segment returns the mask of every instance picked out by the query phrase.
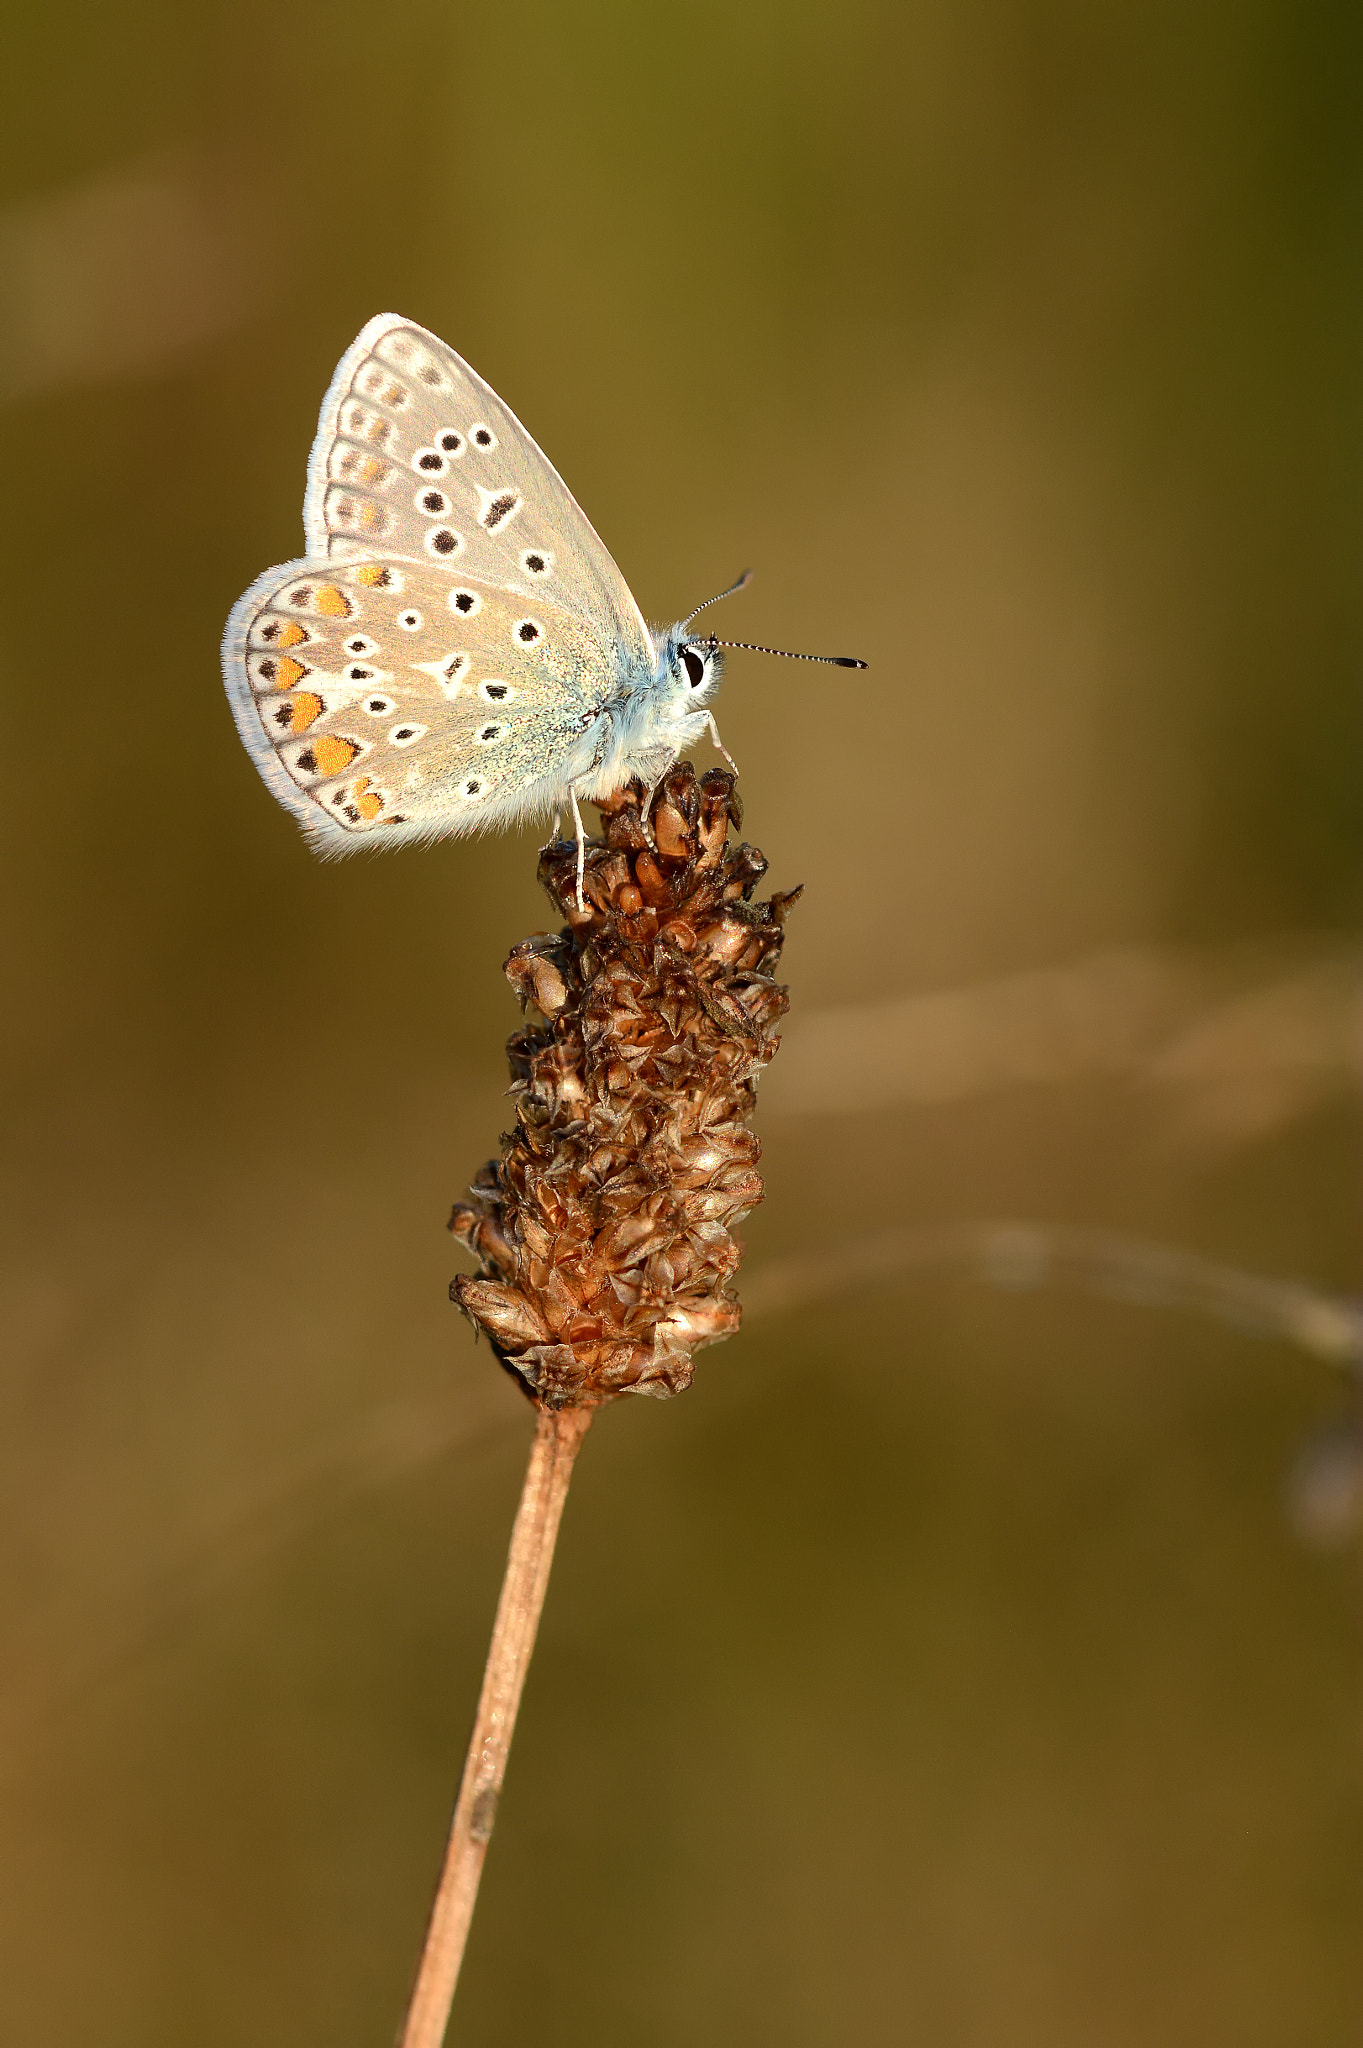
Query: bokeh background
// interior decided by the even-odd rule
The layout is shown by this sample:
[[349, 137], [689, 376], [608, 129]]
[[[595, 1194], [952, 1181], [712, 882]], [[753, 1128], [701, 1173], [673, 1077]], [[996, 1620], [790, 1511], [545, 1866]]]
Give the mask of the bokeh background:
[[[599, 1419], [577, 1478], [457, 2012], [460, 2043], [645, 2044], [1345, 2044], [1359, 2026], [1358, 1462], [1349, 1449], [1349, 1289], [1358, 1283], [1358, 12], [1323, 0], [852, 0], [482, 5], [55, 0], [11, 15], [0, 237], [6, 892], [3, 1536], [0, 2035], [41, 2048], [362, 2048], [397, 2027], [454, 1794], [531, 1416], [448, 1304], [447, 1211], [504, 1126], [505, 952], [546, 920], [528, 836], [317, 866], [237, 744], [216, 671], [221, 620], [257, 570], [298, 553], [304, 460], [331, 367], [368, 315], [395, 308], [446, 335], [518, 411], [580, 496], [651, 618], [672, 618], [753, 565], [727, 633], [868, 658], [865, 676], [733, 657], [720, 718], [775, 885], [807, 884], [785, 956], [795, 1008], [761, 1111], [769, 1199], [747, 1228], [754, 1315], [675, 1405], [625, 1404]], [[1299, 1291], [1198, 1303], [1158, 1246]], [[1102, 1243], [1078, 1281], [1053, 1247]]]

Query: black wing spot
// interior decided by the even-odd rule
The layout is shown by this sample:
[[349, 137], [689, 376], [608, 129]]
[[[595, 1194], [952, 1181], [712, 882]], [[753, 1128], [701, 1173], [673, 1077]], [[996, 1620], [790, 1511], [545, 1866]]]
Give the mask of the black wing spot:
[[494, 531], [514, 513], [521, 503], [519, 492], [506, 491], [499, 494], [490, 501], [482, 517], [482, 523], [489, 532]]
[[495, 438], [491, 431], [485, 426], [478, 426], [473, 431], [472, 438], [479, 447], [488, 448], [495, 445]]
[[529, 644], [538, 640], [541, 636], [541, 629], [535, 622], [527, 620], [522, 622], [517, 629], [519, 639], [524, 643]]
[[483, 686], [483, 694], [488, 700], [501, 701], [505, 699], [508, 693], [507, 686], [503, 684], [493, 683], [488, 683]]
[[454, 552], [458, 546], [458, 537], [448, 529], [437, 529], [430, 538], [430, 545], [437, 553], [446, 554]]
[[439, 445], [447, 454], [456, 454], [462, 445], [462, 438], [457, 432], [449, 431], [438, 436]]
[[473, 611], [476, 601], [474, 594], [467, 591], [459, 591], [452, 600], [454, 608], [462, 613], [467, 614]]

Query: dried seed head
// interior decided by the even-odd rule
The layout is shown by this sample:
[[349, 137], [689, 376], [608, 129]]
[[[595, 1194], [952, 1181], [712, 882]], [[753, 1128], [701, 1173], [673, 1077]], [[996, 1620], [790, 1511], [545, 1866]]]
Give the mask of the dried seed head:
[[780, 1044], [773, 1027], [787, 1008], [787, 992], [773, 978], [793, 891], [754, 905], [750, 898], [767, 865], [755, 848], [727, 843], [742, 814], [732, 775], [714, 769], [699, 781], [689, 763], [677, 763], [663, 781], [646, 833], [640, 814], [646, 792], [636, 781], [600, 804], [606, 836], [586, 851], [585, 912], [577, 909], [575, 847], [552, 846], [540, 858], [540, 879], [568, 924], [557, 936], [530, 937], [514, 949], [504, 970], [525, 1007], [533, 1005], [545, 1022], [519, 1030], [508, 1042], [517, 1128], [452, 1213], [450, 1228], [481, 1260], [478, 1274], [454, 1280], [450, 1293], [542, 1407], [594, 1404], [631, 1391], [667, 1398], [690, 1384], [694, 1349], [733, 1334], [742, 1312], [729, 1288], [741, 1254], [731, 1229], [762, 1197], [758, 1141], [747, 1125], [758, 1076]]

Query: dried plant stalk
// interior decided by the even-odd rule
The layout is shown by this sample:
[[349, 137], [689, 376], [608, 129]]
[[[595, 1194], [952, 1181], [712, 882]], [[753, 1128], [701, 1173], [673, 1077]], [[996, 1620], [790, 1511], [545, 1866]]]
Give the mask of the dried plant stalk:
[[474, 1726], [440, 1882], [402, 2039], [402, 2048], [441, 2048], [504, 1775], [511, 1739], [548, 1582], [559, 1522], [576, 1456], [592, 1417], [591, 1407], [540, 1412], [514, 1528]]
[[767, 862], [750, 845], [729, 846], [730, 825], [742, 823], [732, 775], [674, 764], [651, 806], [637, 781], [600, 805], [606, 836], [587, 850], [583, 908], [578, 909], [576, 847], [559, 843], [541, 854], [540, 878], [567, 925], [555, 936], [533, 936], [514, 949], [505, 969], [522, 1002], [539, 1016], [508, 1041], [517, 1125], [451, 1216], [450, 1229], [479, 1257], [479, 1273], [454, 1280], [450, 1292], [539, 1410], [470, 1750], [402, 2048], [437, 2048], [443, 2040], [573, 1463], [596, 1406], [630, 1392], [668, 1398], [691, 1383], [693, 1352], [734, 1332], [741, 1310], [731, 1285], [742, 1252], [732, 1228], [762, 1197], [758, 1142], [747, 1124], [759, 1075], [780, 1044], [773, 1027], [787, 1007], [786, 991], [772, 978], [794, 892], [751, 902]]

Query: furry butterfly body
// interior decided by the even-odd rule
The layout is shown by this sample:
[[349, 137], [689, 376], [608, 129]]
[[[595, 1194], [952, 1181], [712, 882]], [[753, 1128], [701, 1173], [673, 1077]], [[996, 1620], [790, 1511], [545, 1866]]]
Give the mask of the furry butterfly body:
[[496, 394], [437, 336], [387, 313], [369, 322], [343, 357], [324, 400], [309, 463], [304, 515], [307, 555], [259, 576], [231, 611], [223, 644], [224, 679], [240, 735], [267, 785], [324, 854], [509, 825], [608, 793], [634, 774], [652, 782], [705, 731], [722, 661], [716, 642], [688, 640], [684, 623], [650, 631], [612, 558], [554, 468]]

